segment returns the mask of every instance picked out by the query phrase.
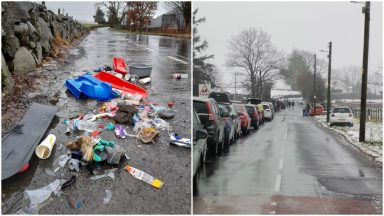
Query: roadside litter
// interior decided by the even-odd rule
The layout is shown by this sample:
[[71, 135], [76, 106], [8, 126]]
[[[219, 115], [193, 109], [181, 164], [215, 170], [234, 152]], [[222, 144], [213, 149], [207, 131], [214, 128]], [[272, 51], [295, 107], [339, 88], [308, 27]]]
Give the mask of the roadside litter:
[[35, 151], [36, 155], [41, 159], [48, 159], [51, 154], [51, 152], [56, 140], [56, 136], [52, 134], [49, 134], [43, 141], [40, 145], [38, 145]]
[[[62, 189], [70, 206], [75, 209], [81, 208], [83, 202], [74, 197], [70, 192], [77, 180], [84, 179], [81, 175], [86, 175], [86, 180], [95, 185], [95, 181], [116, 180], [117, 173], [122, 167], [133, 176], [159, 189], [163, 186], [163, 182], [142, 171], [127, 165], [129, 148], [135, 143], [156, 144], [158, 138], [164, 135], [168, 138], [173, 129], [168, 120], [176, 118], [177, 114], [172, 108], [174, 104], [173, 100], [163, 103], [148, 100], [148, 91], [140, 84], [146, 84], [152, 81], [150, 77], [153, 66], [139, 64], [129, 66], [129, 73], [125, 70], [127, 66], [122, 58], [115, 58], [113, 64], [113, 71], [124, 75], [130, 82], [105, 71], [111, 70], [110, 66], [101, 66], [93, 76], [88, 73], [73, 79], [66, 80], [65, 85], [76, 99], [83, 100], [82, 96], [104, 102], [98, 104], [86, 112], [78, 111], [69, 114], [66, 118], [59, 121], [66, 130], [67, 140], [63, 142], [61, 130], [56, 134], [50, 134], [44, 138], [46, 131], [51, 123], [58, 108], [34, 103], [26, 113], [21, 122], [11, 133], [2, 139], [2, 178], [7, 178], [15, 174], [21, 169], [28, 170], [30, 157], [34, 152], [40, 159], [49, 159], [55, 152], [54, 146], [57, 141], [56, 154], [52, 167], [44, 169], [45, 178], [59, 178], [48, 185], [39, 189], [25, 191], [26, 197], [31, 201], [29, 209], [23, 211], [30, 212], [38, 211], [51, 198], [52, 194], [60, 194]], [[191, 144], [189, 139], [179, 137], [175, 134], [171, 136], [171, 143], [190, 148]], [[112, 198], [112, 190], [105, 190], [105, 196], [103, 196], [103, 203], [108, 204]], [[105, 140], [108, 136], [102, 137], [108, 133], [115, 133], [116, 137], [112, 136]], [[33, 142], [24, 142], [29, 139]], [[12, 155], [12, 160], [7, 156]], [[152, 148], [148, 145], [148, 151]]]
[[112, 197], [112, 192], [109, 190], [105, 190], [106, 194], [106, 195], [103, 199], [103, 204], [108, 204], [110, 201]]
[[188, 79], [189, 75], [188, 77], [188, 74], [175, 73], [170, 76], [174, 79]]
[[163, 182], [140, 170], [133, 167], [127, 165], [126, 167], [125, 165], [125, 170], [129, 173], [136, 178], [145, 182], [149, 184], [158, 189], [162, 188]]
[[20, 171], [24, 171], [28, 169], [30, 160], [35, 151], [36, 147], [40, 142], [52, 121], [57, 111], [57, 107], [50, 106], [33, 103], [26, 112], [21, 120], [16, 127], [12, 129], [9, 133], [2, 137], [2, 158], [1, 156], [2, 164], [2, 180], [6, 179], [16, 174]]
[[171, 134], [170, 138], [171, 142], [171, 144], [173, 144], [179, 146], [190, 148], [191, 148], [191, 139], [186, 138], [182, 138], [176, 134]]
[[30, 206], [35, 205], [42, 203], [48, 199], [50, 198], [52, 193], [57, 194], [60, 189], [61, 182], [58, 179], [48, 185], [39, 189], [31, 190], [26, 190], [25, 193], [25, 198], [29, 199], [30, 201]]

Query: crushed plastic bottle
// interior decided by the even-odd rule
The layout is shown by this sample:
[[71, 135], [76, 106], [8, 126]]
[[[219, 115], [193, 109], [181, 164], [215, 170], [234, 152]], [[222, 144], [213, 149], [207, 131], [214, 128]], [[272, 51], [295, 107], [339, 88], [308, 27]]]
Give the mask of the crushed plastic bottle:
[[108, 204], [112, 197], [112, 192], [111, 191], [106, 189], [106, 191], [105, 189], [106, 195], [103, 199], [103, 204]]
[[133, 167], [127, 165], [124, 169], [128, 172], [133, 176], [138, 179], [143, 181], [151, 185], [156, 188], [160, 189], [162, 187], [163, 183], [163, 182], [140, 170]]
[[71, 130], [79, 130], [83, 131], [90, 132], [90, 133], [99, 129], [99, 127], [97, 123], [87, 121], [76, 119], [72, 120], [64, 120], [64, 124], [68, 125], [67, 126], [67, 131], [65, 132], [69, 132]]

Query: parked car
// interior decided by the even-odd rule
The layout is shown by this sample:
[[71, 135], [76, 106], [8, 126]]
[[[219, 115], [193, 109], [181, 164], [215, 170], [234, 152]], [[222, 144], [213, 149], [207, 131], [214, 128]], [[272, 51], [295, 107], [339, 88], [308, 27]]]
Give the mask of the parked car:
[[248, 135], [250, 131], [251, 123], [251, 119], [249, 115], [245, 106], [245, 104], [234, 104], [234, 109], [236, 110], [237, 114], [240, 118], [241, 122], [241, 127], [243, 136]]
[[270, 108], [272, 115], [272, 120], [274, 117], [275, 112], [273, 104], [270, 102], [263, 102], [260, 104], [265, 105], [263, 104], [268, 104]]
[[313, 107], [310, 111], [310, 115], [312, 116], [317, 115], [322, 115], [324, 111], [324, 107], [321, 105], [316, 105], [314, 109]]
[[225, 123], [224, 132], [224, 147], [228, 147], [230, 144], [234, 143], [235, 139], [234, 137], [235, 131], [233, 120], [231, 116], [230, 117], [229, 112], [226, 106], [222, 104], [218, 104], [218, 106], [222, 114], [223, 119]]
[[229, 93], [225, 92], [211, 92], [208, 97], [208, 98], [212, 98], [216, 100], [217, 103], [222, 104], [227, 104], [225, 105], [231, 104], [230, 95]]
[[262, 105], [264, 109], [264, 119], [266, 119], [270, 121], [273, 119], [273, 112], [271, 107], [270, 104], [266, 103], [264, 104], [262, 104]]
[[259, 122], [258, 111], [255, 105], [251, 104], [246, 104], [246, 108], [251, 119], [251, 125], [253, 128], [253, 129], [257, 130], [259, 127]]
[[240, 117], [239, 117], [234, 109], [233, 104], [226, 106], [229, 112], [229, 114], [232, 118], [234, 126], [234, 132], [235, 130], [234, 134], [235, 139], [238, 139], [240, 137], [241, 133], [241, 122]]
[[332, 126], [338, 124], [348, 125], [351, 127], [353, 127], [354, 118], [352, 110], [348, 107], [344, 106], [338, 106], [340, 107], [335, 107], [331, 110], [330, 119], [330, 126]]
[[196, 174], [199, 167], [206, 161], [207, 147], [207, 141], [208, 135], [206, 130], [205, 130], [203, 125], [202, 125], [198, 116], [195, 109], [193, 109], [193, 186], [194, 184], [193, 190], [194, 195], [197, 184], [198, 179]]
[[214, 98], [210, 98], [194, 97], [193, 100], [193, 107], [196, 111], [199, 118], [204, 127], [208, 133], [208, 140], [207, 144], [209, 152], [213, 154], [218, 154], [221, 150], [223, 146], [224, 136], [224, 122], [221, 115], [220, 111]]

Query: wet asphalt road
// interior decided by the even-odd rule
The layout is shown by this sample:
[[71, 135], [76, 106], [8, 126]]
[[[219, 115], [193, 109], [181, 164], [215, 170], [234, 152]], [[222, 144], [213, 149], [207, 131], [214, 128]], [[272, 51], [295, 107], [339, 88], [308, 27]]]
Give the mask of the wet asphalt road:
[[[62, 123], [64, 119], [79, 113], [85, 114], [98, 109], [102, 103], [89, 99], [76, 100], [64, 87], [65, 80], [80, 75], [106, 64], [111, 66], [113, 57], [123, 57], [128, 64], [139, 63], [144, 63], [153, 65], [151, 78], [152, 82], [145, 86], [149, 92], [149, 101], [157, 102], [165, 106], [167, 101], [174, 100], [173, 108], [177, 113], [174, 118], [168, 121], [173, 126], [173, 131], [184, 137], [190, 137], [190, 79], [174, 80], [170, 78], [171, 74], [177, 72], [190, 74], [190, 39], [157, 36], [135, 35], [122, 32], [112, 31], [108, 28], [101, 28], [93, 31], [78, 45], [71, 49], [70, 53], [65, 58], [46, 65], [35, 72], [45, 78], [34, 81], [40, 87], [29, 95], [32, 101], [38, 98], [43, 98], [46, 103], [58, 106], [59, 110], [50, 127], [49, 131], [57, 136], [56, 147], [48, 160], [40, 160], [34, 155], [31, 161], [31, 166], [27, 172], [12, 177], [2, 182], [2, 214], [15, 213], [26, 206], [28, 202], [22, 199], [24, 190], [41, 188], [60, 178], [67, 178], [73, 175], [77, 176], [76, 184], [62, 191], [74, 198], [79, 207], [75, 209], [71, 208], [64, 194], [53, 198], [49, 203], [41, 208], [39, 213], [44, 214], [189, 214], [191, 210], [191, 199], [190, 184], [191, 178], [190, 149], [169, 145], [169, 137], [167, 131], [162, 131], [158, 140], [155, 144], [146, 145], [137, 142], [134, 138], [117, 139], [113, 131], [105, 131], [100, 135], [103, 140], [114, 141], [126, 149], [130, 159], [127, 164], [142, 170], [163, 181], [165, 185], [160, 189], [155, 189], [151, 186], [133, 177], [122, 169], [117, 171], [115, 181], [105, 178], [94, 181], [90, 180], [91, 174], [83, 167], [79, 173], [71, 173], [67, 166], [57, 172], [56, 176], [51, 176], [45, 173], [45, 169], [55, 169], [54, 160], [65, 153], [66, 149], [63, 144], [74, 139], [79, 134], [73, 133], [69, 136], [64, 134], [66, 126]], [[106, 189], [113, 191], [111, 201], [107, 204], [103, 204]], [[132, 127], [127, 127], [127, 133], [134, 134]], [[112, 120], [101, 120], [105, 125]], [[111, 167], [103, 166], [100, 172]]]
[[246, 137], [242, 138], [229, 148], [229, 152], [220, 157], [209, 159], [207, 164], [201, 168], [199, 173], [198, 195], [194, 196], [193, 208], [194, 214], [382, 214], [382, 169], [363, 154], [349, 144], [340, 136], [327, 129], [322, 128], [314, 121], [309, 118], [302, 118], [301, 110], [297, 107], [295, 111], [287, 110], [277, 113], [273, 121], [268, 122], [257, 131]]

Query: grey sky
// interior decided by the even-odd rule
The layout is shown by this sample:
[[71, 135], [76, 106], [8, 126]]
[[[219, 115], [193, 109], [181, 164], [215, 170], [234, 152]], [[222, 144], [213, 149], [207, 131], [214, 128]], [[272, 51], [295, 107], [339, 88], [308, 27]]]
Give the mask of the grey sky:
[[[62, 8], [64, 8], [66, 14], [68, 12], [69, 15], [80, 21], [92, 22], [94, 21], [93, 17], [96, 11], [97, 7], [95, 7], [95, 5], [96, 1], [46, 1], [46, 4], [48, 8], [56, 13], [59, 7], [62, 11]], [[155, 16], [161, 15], [167, 11], [164, 7], [164, 3], [162, 2], [158, 5], [158, 10]]]
[[[332, 62], [333, 68], [338, 68], [349, 65], [353, 65], [362, 66], [364, 16], [362, 12], [362, 4], [355, 4], [348, 2], [200, 2], [194, 1], [193, 4], [194, 9], [199, 8], [198, 17], [206, 17], [207, 22], [199, 25], [199, 34], [208, 41], [209, 47], [207, 52], [215, 54], [215, 58], [211, 61], [218, 66], [221, 71], [225, 72], [224, 82], [232, 77], [231, 72], [233, 70], [225, 67], [228, 40], [234, 35], [246, 28], [253, 27], [264, 30], [271, 35], [271, 40], [274, 45], [288, 54], [295, 48], [317, 53], [318, 57], [326, 59], [326, 53], [319, 52], [320, 49], [327, 50], [328, 42], [333, 41], [333, 57]], [[371, 11], [369, 65], [370, 69], [377, 69], [377, 66], [382, 64], [383, 54], [382, 48], [383, 46], [383, 25], [382, 2], [372, 2], [371, 7]]]

